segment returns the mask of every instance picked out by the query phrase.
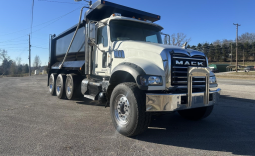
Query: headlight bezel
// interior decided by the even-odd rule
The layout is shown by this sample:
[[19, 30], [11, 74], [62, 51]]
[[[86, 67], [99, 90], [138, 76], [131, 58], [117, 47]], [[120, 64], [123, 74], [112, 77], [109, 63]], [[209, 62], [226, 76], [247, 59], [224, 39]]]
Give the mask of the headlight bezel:
[[[163, 81], [162, 76], [152, 75], [140, 75], [138, 81], [139, 79], [139, 84], [143, 86], [161, 86], [163, 85]], [[159, 81], [157, 84], [155, 80], [154, 83], [150, 83], [149, 81], [153, 81], [152, 79], [156, 80], [155, 79], [159, 80]]]

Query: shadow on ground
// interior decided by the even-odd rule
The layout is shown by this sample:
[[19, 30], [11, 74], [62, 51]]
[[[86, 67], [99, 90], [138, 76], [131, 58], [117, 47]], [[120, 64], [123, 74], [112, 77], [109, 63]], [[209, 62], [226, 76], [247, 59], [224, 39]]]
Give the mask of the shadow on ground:
[[[177, 112], [175, 113], [171, 113], [158, 116], [153, 116], [150, 126], [146, 132], [140, 135], [134, 137], [133, 139], [148, 142], [159, 144], [188, 148], [204, 150], [215, 151], [228, 152], [233, 154], [244, 155], [255, 155], [255, 120], [254, 109], [242, 108], [247, 112], [240, 112], [239, 107], [221, 106], [226, 102], [232, 105], [232, 100], [239, 104], [245, 102], [250, 104], [250, 107], [254, 107], [255, 100], [248, 99], [236, 98], [225, 95], [221, 96], [222, 102], [215, 106], [212, 114], [208, 118], [198, 121], [192, 121], [186, 120], [180, 117]], [[85, 105], [91, 105], [104, 107], [104, 104], [101, 104], [95, 101], [89, 100], [85, 98], [81, 98], [75, 103]], [[248, 116], [252, 114], [252, 116]]]
[[[176, 111], [176, 113], [168, 114], [157, 117], [153, 117], [149, 128], [144, 134], [134, 137], [134, 139], [154, 143], [182, 147], [205, 150], [216, 151], [220, 151], [229, 152], [233, 154], [244, 155], [255, 155], [255, 120], [254, 109], [245, 108], [245, 112], [240, 112], [240, 108], [236, 107], [220, 107], [221, 102], [220, 104], [215, 106], [212, 114], [208, 118], [198, 121], [192, 121], [186, 120], [180, 117]], [[222, 100], [224, 99], [233, 100], [242, 105], [242, 101], [251, 103], [255, 103], [255, 100], [236, 98], [231, 97], [227, 96], [221, 96]]]
[[80, 97], [82, 98], [75, 99], [75, 100], [77, 104], [86, 105], [98, 106], [105, 107], [105, 104], [99, 103], [98, 101], [94, 101], [86, 98]]
[[[247, 99], [243, 98], [232, 97], [228, 95], [221, 95], [220, 98], [223, 99], [233, 100], [237, 101], [242, 102], [252, 103], [255, 104], [255, 100], [251, 99]], [[251, 98], [253, 98], [252, 96]]]

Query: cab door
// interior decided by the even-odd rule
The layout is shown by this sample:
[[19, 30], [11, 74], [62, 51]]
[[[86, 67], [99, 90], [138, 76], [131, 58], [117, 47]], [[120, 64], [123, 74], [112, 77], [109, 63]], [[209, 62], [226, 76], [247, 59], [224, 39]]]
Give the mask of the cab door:
[[[110, 74], [109, 72], [110, 70], [108, 66], [110, 54], [109, 56], [109, 49], [108, 32], [108, 27], [106, 26], [102, 26], [97, 29], [97, 44], [98, 48], [96, 50], [95, 72], [96, 75], [107, 76], [111, 75]], [[102, 52], [103, 51], [105, 52]]]

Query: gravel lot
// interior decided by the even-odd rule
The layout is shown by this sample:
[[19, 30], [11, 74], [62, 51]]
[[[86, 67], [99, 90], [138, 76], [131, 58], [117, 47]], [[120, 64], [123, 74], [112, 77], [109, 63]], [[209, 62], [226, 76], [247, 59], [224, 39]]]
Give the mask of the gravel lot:
[[245, 80], [218, 79], [219, 85], [223, 90], [220, 103], [215, 105], [213, 113], [206, 119], [199, 121], [190, 121], [183, 119], [176, 113], [164, 115], [153, 119], [149, 129], [141, 135], [133, 138], [128, 138], [121, 135], [116, 132], [112, 124], [108, 108], [90, 100], [82, 99], [76, 101], [60, 100], [48, 93], [48, 89], [46, 85], [47, 76], [31, 76], [33, 77], [13, 78], [0, 78], [0, 154], [3, 155], [142, 155], [231, 155], [255, 155], [255, 81]]

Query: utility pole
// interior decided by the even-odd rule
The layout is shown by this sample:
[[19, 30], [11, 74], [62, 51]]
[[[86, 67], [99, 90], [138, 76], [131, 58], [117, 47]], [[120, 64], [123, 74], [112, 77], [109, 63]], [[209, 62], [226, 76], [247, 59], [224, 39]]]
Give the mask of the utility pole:
[[238, 72], [238, 55], [237, 57], [238, 49], [238, 26], [242, 26], [237, 24], [239, 23], [235, 24], [233, 22], [233, 25], [236, 25], [236, 72]]
[[232, 42], [231, 45], [231, 66], [232, 64], [232, 60], [233, 62], [232, 57]]
[[244, 48], [243, 51], [243, 67], [245, 65], [244, 60]]
[[31, 51], [30, 38], [30, 33], [29, 36], [29, 59], [28, 57], [29, 61], [29, 76], [31, 76]]

